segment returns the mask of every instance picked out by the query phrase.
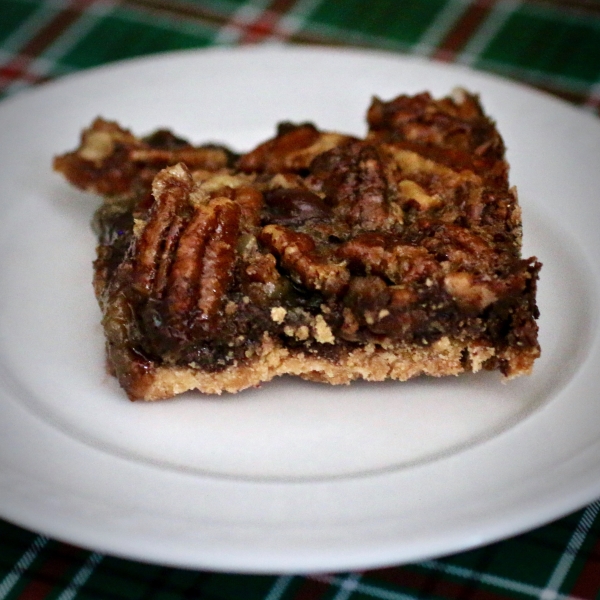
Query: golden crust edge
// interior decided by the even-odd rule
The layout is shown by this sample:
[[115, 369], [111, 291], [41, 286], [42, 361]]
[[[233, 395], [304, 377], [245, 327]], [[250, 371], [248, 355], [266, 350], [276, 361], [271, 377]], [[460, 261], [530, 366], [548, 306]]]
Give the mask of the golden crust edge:
[[[266, 383], [279, 376], [290, 375], [311, 381], [335, 385], [346, 385], [356, 380], [379, 381], [391, 380], [404, 381], [422, 375], [440, 377], [480, 371], [487, 360], [495, 356], [505, 361], [509, 365], [504, 381], [531, 373], [533, 364], [539, 353], [534, 349], [524, 350], [509, 349], [500, 356], [494, 347], [477, 342], [453, 341], [445, 337], [430, 346], [418, 347], [408, 345], [383, 347], [369, 344], [351, 351], [335, 362], [325, 358], [300, 352], [291, 351], [265, 336], [261, 349], [256, 358], [247, 364], [230, 366], [219, 372], [208, 372], [185, 366], [158, 366], [135, 382], [135, 391], [128, 389], [131, 400], [155, 401], [170, 398], [187, 391], [196, 390], [204, 394], [220, 395], [224, 392], [234, 393]], [[463, 360], [466, 352], [469, 360]]]

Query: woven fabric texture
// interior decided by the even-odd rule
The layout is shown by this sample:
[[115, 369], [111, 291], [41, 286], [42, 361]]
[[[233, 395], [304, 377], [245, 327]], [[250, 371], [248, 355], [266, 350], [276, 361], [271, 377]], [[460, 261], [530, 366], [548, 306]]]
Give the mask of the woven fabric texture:
[[[8, 97], [36, 84], [73, 72], [127, 58], [180, 49], [279, 42], [373, 48], [464, 64], [533, 85], [598, 114], [600, 107], [600, 2], [593, 0], [253, 0], [0, 0], [0, 97]], [[600, 500], [575, 513], [529, 533], [471, 551], [424, 562], [362, 572], [290, 576], [259, 576], [192, 571], [138, 563], [77, 548], [0, 521], [0, 600], [164, 600], [189, 599], [224, 600], [409, 600], [427, 598], [443, 600], [533, 600], [600, 599]]]

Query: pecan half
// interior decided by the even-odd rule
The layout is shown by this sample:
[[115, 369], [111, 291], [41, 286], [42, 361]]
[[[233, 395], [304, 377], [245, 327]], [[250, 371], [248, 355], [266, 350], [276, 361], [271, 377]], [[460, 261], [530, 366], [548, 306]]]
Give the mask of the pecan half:
[[263, 228], [258, 239], [274, 254], [279, 257], [282, 267], [288, 271], [294, 280], [309, 289], [321, 291], [325, 296], [335, 296], [340, 294], [345, 290], [350, 278], [350, 274], [343, 262], [339, 263], [333, 262], [317, 254], [315, 241], [307, 234], [293, 231], [280, 225], [271, 224]]
[[311, 166], [312, 178], [320, 182], [327, 201], [331, 203], [337, 216], [352, 226], [360, 227], [366, 230], [386, 229], [394, 222], [387, 198], [388, 186], [383, 161], [378, 151], [374, 146], [360, 142], [354, 142], [324, 153], [317, 157]]
[[261, 210], [264, 204], [263, 194], [249, 185], [242, 185], [234, 191], [234, 199], [241, 211], [241, 220], [244, 227], [250, 229], [259, 226], [261, 217]]
[[226, 167], [228, 163], [228, 156], [226, 150], [216, 147], [190, 147], [171, 149], [142, 148], [130, 150], [129, 159], [135, 163], [146, 163], [151, 166], [156, 165], [160, 168], [180, 162], [184, 163], [189, 167], [195, 169], [202, 169], [213, 171]]
[[215, 318], [233, 273], [240, 222], [241, 208], [229, 198], [217, 197], [204, 205], [194, 206], [189, 202], [193, 181], [188, 169], [181, 164], [164, 170], [155, 178], [154, 187], [155, 203], [152, 208], [148, 220], [140, 234], [134, 251], [132, 281], [134, 289], [143, 296], [157, 300], [164, 299], [165, 310], [172, 316], [193, 314], [199, 320], [210, 320]]
[[131, 132], [121, 127], [116, 123], [97, 118], [91, 125], [82, 132], [79, 147], [74, 151], [55, 157], [53, 165], [54, 169], [64, 175], [67, 180], [75, 186], [81, 189], [103, 195], [125, 194], [130, 192], [138, 170], [129, 159], [129, 148], [139, 146], [139, 142]]
[[337, 253], [340, 258], [346, 260], [352, 272], [363, 273], [384, 276], [395, 284], [410, 283], [430, 277], [440, 270], [439, 264], [427, 250], [423, 248], [400, 243], [398, 239], [388, 235], [376, 233], [364, 233], [341, 245]]
[[170, 272], [166, 295], [166, 304], [170, 312], [176, 315], [185, 314], [195, 309], [199, 311], [198, 318], [207, 320], [215, 317], [233, 274], [240, 214], [239, 207], [229, 199], [218, 197], [205, 206], [198, 207], [186, 228], [182, 232]]
[[354, 138], [337, 133], [321, 132], [314, 125], [307, 123], [297, 125], [289, 123], [281, 123], [275, 137], [261, 144], [253, 150], [240, 158], [238, 166], [244, 172], [263, 172], [270, 173], [297, 172], [308, 169], [312, 161], [317, 155], [343, 144]]
[[182, 162], [191, 168], [213, 171], [232, 165], [237, 158], [235, 154], [221, 146], [210, 144], [195, 147], [186, 141], [165, 130], [159, 130], [144, 138], [139, 138], [114, 122], [98, 118], [82, 132], [79, 148], [54, 159], [54, 169], [62, 174], [76, 187], [106, 196], [122, 195], [131, 196], [139, 196], [150, 190], [153, 178], [162, 168]]
[[453, 96], [434, 101], [429, 92], [411, 96], [402, 95], [386, 103], [375, 97], [368, 111], [367, 116], [370, 131], [369, 135], [370, 139], [404, 141], [440, 151], [440, 156], [445, 154], [449, 160], [462, 161], [473, 165], [479, 170], [488, 167], [496, 161], [503, 162], [504, 144], [493, 123], [484, 113], [477, 97], [462, 90], [456, 90]]
[[181, 165], [177, 165], [161, 172], [155, 179], [153, 185], [154, 204], [150, 210], [148, 218], [138, 238], [134, 252], [134, 262], [135, 266], [132, 287], [143, 295], [149, 295], [153, 289], [156, 276], [159, 270], [159, 265], [170, 259], [174, 243], [178, 238], [182, 224], [183, 216], [178, 214], [182, 208], [186, 208], [191, 190], [193, 185], [193, 181], [188, 169]]
[[454, 270], [462, 270], [472, 272], [484, 273], [493, 276], [500, 270], [508, 269], [515, 259], [511, 256], [499, 254], [486, 239], [474, 231], [455, 224], [436, 221], [424, 221], [420, 223], [422, 233], [429, 234], [422, 239], [422, 245], [441, 262], [445, 262]]

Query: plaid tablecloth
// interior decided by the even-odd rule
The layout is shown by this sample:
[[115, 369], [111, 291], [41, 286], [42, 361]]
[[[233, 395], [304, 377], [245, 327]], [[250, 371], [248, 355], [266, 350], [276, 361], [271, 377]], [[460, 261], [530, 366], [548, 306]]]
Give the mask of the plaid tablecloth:
[[[284, 41], [307, 44], [352, 45], [427, 56], [439, 61], [458, 62], [526, 82], [597, 113], [600, 109], [600, 4], [599, 0], [205, 0], [0, 0], [0, 96], [12, 95], [29, 86], [82, 69], [125, 58], [176, 49]], [[0, 521], [0, 600], [85, 599], [173, 600], [177, 599], [252, 600], [306, 599], [405, 600], [416, 598], [491, 600], [510, 598], [550, 600], [571, 598], [600, 599], [600, 500], [574, 514], [526, 534], [482, 548], [444, 558], [379, 570], [310, 576], [257, 576], [181, 570], [115, 558], [64, 544]]]

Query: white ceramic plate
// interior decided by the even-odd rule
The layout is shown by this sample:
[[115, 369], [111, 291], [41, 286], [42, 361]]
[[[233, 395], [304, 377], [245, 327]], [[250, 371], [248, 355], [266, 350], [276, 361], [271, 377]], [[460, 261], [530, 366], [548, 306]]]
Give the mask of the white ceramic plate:
[[[598, 285], [600, 281], [599, 190], [600, 123], [593, 117], [530, 89], [469, 70], [392, 55], [361, 52], [265, 47], [180, 53], [127, 62], [79, 74], [6, 100], [0, 110], [0, 515], [19, 524], [80, 545], [123, 556], [181, 566], [251, 572], [332, 571], [399, 563], [461, 550], [520, 532], [572, 511], [600, 496], [600, 439]], [[542, 356], [532, 376], [503, 385], [495, 374], [334, 388], [285, 378], [239, 395], [219, 398], [188, 394], [176, 400], [152, 404], [130, 403], [104, 369], [103, 339], [90, 281], [95, 241], [88, 224], [98, 200], [74, 191], [50, 170], [52, 157], [77, 145], [79, 131], [98, 115], [115, 119], [141, 135], [163, 125], [197, 142], [212, 140], [243, 150], [273, 134], [277, 120], [314, 121], [324, 128], [363, 134], [365, 112], [373, 93], [385, 99], [425, 90], [444, 96], [457, 85], [479, 93], [507, 141], [513, 181], [519, 188], [525, 223], [525, 255], [537, 255], [544, 264], [539, 293]]]

